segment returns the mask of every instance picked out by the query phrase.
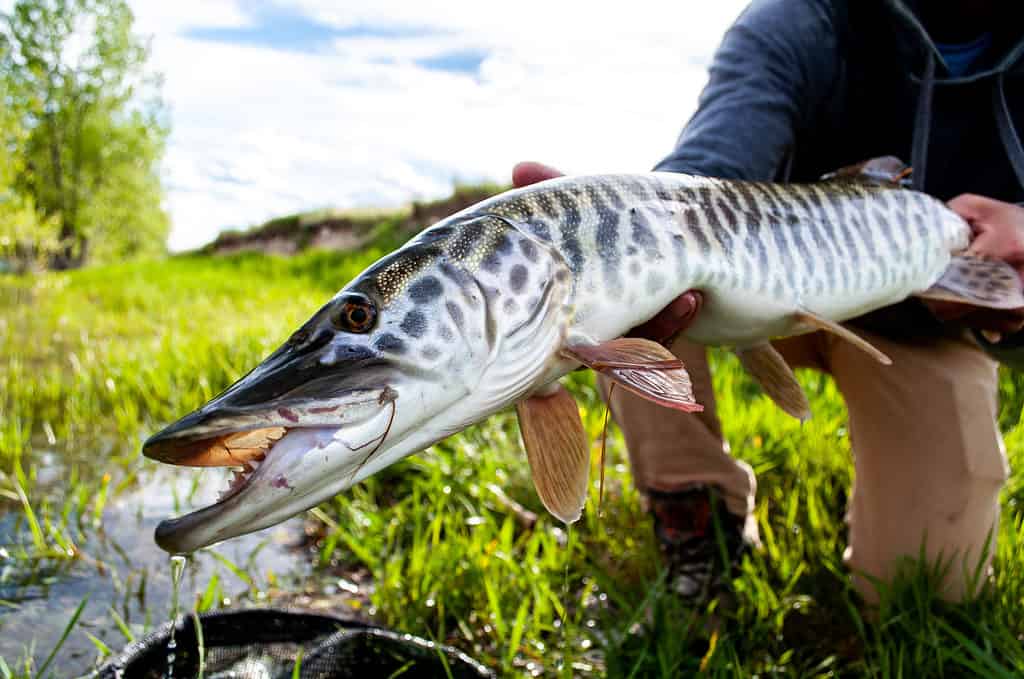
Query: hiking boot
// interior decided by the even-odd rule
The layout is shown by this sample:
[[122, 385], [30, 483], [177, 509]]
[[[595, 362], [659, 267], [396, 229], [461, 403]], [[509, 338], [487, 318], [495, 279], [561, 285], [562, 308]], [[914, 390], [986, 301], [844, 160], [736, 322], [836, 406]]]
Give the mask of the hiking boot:
[[745, 519], [728, 512], [714, 487], [695, 485], [676, 492], [651, 491], [647, 493], [657, 541], [668, 570], [669, 587], [685, 600], [697, 603], [718, 595], [724, 589], [728, 578], [749, 546], [743, 535]]

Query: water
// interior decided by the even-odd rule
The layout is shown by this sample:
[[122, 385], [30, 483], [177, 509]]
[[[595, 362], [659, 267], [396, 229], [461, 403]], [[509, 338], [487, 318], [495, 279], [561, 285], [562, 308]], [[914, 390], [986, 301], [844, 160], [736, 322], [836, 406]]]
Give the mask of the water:
[[[566, 658], [571, 649], [568, 628], [568, 608], [570, 595], [569, 586], [569, 558], [567, 558], [564, 566], [561, 598], [563, 605], [563, 611], [559, 628], [559, 643], [561, 650], [556, 665], [556, 670], [561, 676], [566, 669]], [[571, 554], [571, 540], [572, 524], [565, 523], [566, 535], [566, 550]]]
[[170, 616], [171, 626], [169, 640], [167, 644], [167, 666], [166, 679], [173, 679], [177, 645], [175, 637], [176, 633], [176, 626], [179, 610], [179, 597], [180, 585], [187, 561], [186, 557], [181, 555], [172, 555], [170, 561], [171, 579], [172, 583]]
[[[168, 619], [174, 590], [167, 554], [154, 543], [153, 532], [158, 522], [169, 515], [213, 503], [225, 480], [219, 470], [203, 473], [194, 495], [192, 486], [196, 478], [195, 470], [152, 466], [141, 477], [136, 488], [112, 496], [104, 511], [102, 531], [91, 533], [84, 542], [89, 559], [78, 559], [53, 571], [37, 575], [23, 585], [16, 582], [0, 586], [0, 598], [12, 602], [14, 607], [0, 605], [0, 656], [11, 662], [32, 651], [38, 666], [57, 643], [72, 612], [88, 593], [89, 598], [79, 622], [53, 660], [53, 666], [67, 670], [68, 677], [87, 674], [98, 652], [86, 633], [94, 635], [117, 653], [129, 642], [113, 619], [118, 614], [135, 638], [143, 637]], [[305, 552], [291, 547], [303, 536], [303, 519], [299, 517], [273, 528], [243, 536], [193, 555], [178, 584], [179, 615], [192, 609], [215, 574], [220, 582], [213, 606], [255, 600], [255, 592], [266, 592], [268, 598], [257, 601], [264, 604], [290, 592], [315, 588], [318, 582]], [[0, 542], [14, 542], [14, 515], [0, 512]], [[246, 571], [255, 582], [254, 587], [241, 580], [212, 551]], [[269, 573], [274, 572], [276, 587], [270, 585]], [[5, 566], [5, 556], [0, 552], [0, 570]], [[258, 552], [259, 562], [250, 561]]]

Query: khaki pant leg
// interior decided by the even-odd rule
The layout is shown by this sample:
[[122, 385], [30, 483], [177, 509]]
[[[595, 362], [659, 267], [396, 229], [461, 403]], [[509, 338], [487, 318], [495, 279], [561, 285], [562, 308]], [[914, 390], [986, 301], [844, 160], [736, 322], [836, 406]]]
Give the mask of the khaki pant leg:
[[[753, 510], [756, 482], [751, 467], [730, 455], [721, 434], [705, 347], [678, 339], [671, 347], [672, 352], [682, 360], [692, 380], [695, 398], [705, 409], [699, 413], [684, 413], [663, 407], [636, 396], [622, 388], [612, 390], [611, 407], [613, 416], [623, 433], [629, 453], [635, 483], [641, 491], [675, 491], [692, 484], [714, 485], [720, 491], [729, 511], [739, 516], [749, 516]], [[610, 381], [600, 375], [598, 380], [603, 396], [607, 399]]]
[[[892, 581], [905, 557], [916, 558], [923, 550], [930, 562], [950, 562], [942, 596], [957, 601], [965, 596], [966, 578], [977, 569], [990, 533], [993, 551], [999, 516], [998, 494], [1009, 472], [997, 421], [997, 365], [966, 338], [934, 340], [926, 343], [903, 344], [861, 331], [863, 336], [891, 357], [894, 365], [884, 367], [848, 343], [829, 336], [828, 366], [847, 402], [856, 478], [848, 518], [850, 527], [849, 546], [844, 557], [855, 572], [855, 584], [868, 601], [877, 601], [877, 591], [860, 572], [887, 582]], [[981, 572], [987, 570], [990, 553]]]

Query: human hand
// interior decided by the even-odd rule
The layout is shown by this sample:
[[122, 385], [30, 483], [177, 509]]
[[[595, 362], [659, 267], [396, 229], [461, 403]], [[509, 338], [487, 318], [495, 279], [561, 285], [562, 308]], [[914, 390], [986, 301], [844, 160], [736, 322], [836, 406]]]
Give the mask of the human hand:
[[[689, 290], [680, 295], [651, 319], [629, 331], [626, 336], [646, 338], [666, 345], [677, 335], [690, 325], [702, 307], [703, 297], [699, 291]], [[562, 176], [561, 172], [544, 164], [533, 162], [520, 162], [513, 169], [512, 178], [514, 186], [518, 188], [549, 179]]]
[[[1024, 281], [1024, 208], [1016, 205], [973, 194], [962, 194], [949, 202], [948, 206], [970, 224], [974, 234], [967, 253], [978, 257], [1001, 260], [1013, 266]], [[949, 302], [928, 302], [929, 309], [941, 320], [960, 322], [967, 326], [981, 330], [989, 340], [998, 342], [1002, 334], [1012, 334], [1024, 328], [1024, 309], [996, 310]]]

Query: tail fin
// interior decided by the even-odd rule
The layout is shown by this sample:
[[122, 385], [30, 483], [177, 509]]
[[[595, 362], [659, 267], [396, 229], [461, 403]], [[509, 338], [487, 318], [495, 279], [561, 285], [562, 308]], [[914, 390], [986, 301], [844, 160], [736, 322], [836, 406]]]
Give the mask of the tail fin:
[[954, 255], [949, 266], [936, 283], [930, 288], [916, 296], [926, 299], [958, 303], [995, 309], [1011, 309], [1024, 308], [1024, 288], [1020, 277], [1014, 268], [1005, 262], [962, 255]]

